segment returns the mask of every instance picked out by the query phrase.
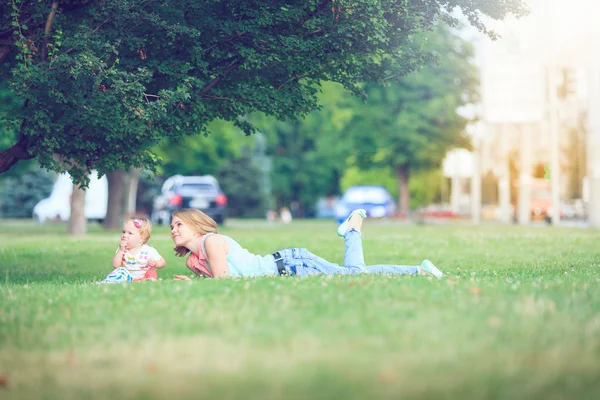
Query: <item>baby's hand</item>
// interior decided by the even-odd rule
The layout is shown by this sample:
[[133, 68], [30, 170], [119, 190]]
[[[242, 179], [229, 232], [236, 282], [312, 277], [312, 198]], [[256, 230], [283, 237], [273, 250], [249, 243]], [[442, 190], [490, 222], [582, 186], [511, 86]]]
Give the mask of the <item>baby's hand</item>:
[[150, 269], [156, 268], [155, 267], [157, 263], [156, 260], [149, 259], [147, 264], [147, 268]]
[[128, 244], [127, 240], [121, 240], [120, 245], [120, 250], [126, 252], [128, 248]]

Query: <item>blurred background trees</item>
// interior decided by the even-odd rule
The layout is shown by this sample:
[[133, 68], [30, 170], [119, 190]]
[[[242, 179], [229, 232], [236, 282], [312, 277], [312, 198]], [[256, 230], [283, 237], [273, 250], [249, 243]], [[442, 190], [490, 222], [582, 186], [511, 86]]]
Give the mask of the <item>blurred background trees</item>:
[[[235, 217], [262, 217], [269, 208], [279, 209], [293, 204], [296, 216], [312, 216], [317, 199], [326, 196], [337, 196], [350, 186], [358, 184], [381, 184], [400, 199], [403, 212], [439, 199], [442, 179], [439, 168], [446, 151], [453, 146], [469, 147], [469, 142], [463, 130], [467, 120], [456, 112], [459, 107], [476, 99], [476, 71], [471, 61], [471, 47], [457, 33], [446, 28], [440, 28], [418, 41], [426, 45], [429, 52], [434, 55], [420, 71], [384, 85], [364, 84], [365, 102], [357, 98], [339, 84], [323, 81], [318, 95], [319, 109], [300, 119], [278, 120], [260, 113], [251, 113], [245, 118], [263, 133], [259, 136], [247, 136], [231, 122], [217, 120], [208, 125], [210, 134], [183, 138], [176, 142], [165, 142], [153, 150], [160, 163], [156, 173], [148, 171], [141, 174], [140, 190], [135, 189], [134, 206], [128, 206], [127, 194], [130, 190], [132, 171], [118, 170], [109, 173], [109, 213], [105, 222], [105, 228], [116, 229], [123, 213], [137, 211], [151, 213], [152, 197], [156, 195], [164, 178], [175, 174], [192, 175], [212, 174], [219, 179], [230, 200], [230, 214]], [[256, 157], [268, 158], [268, 169], [260, 166], [266, 162]], [[262, 153], [256, 153], [257, 141], [261, 141]], [[10, 96], [5, 92], [5, 104]], [[412, 183], [409, 176], [417, 177]]]
[[51, 192], [53, 184], [52, 173], [40, 168], [32, 168], [18, 176], [7, 176], [0, 185], [0, 215], [15, 218], [31, 218], [34, 206], [41, 200], [49, 196]]
[[472, 46], [456, 32], [441, 24], [434, 32], [427, 34], [421, 43], [432, 56], [421, 70], [384, 85], [370, 83], [365, 86], [367, 103], [352, 105], [353, 117], [347, 126], [346, 133], [354, 138], [356, 163], [363, 169], [376, 168], [391, 168], [396, 178], [399, 198], [399, 208], [402, 214], [410, 213], [410, 179], [412, 173], [429, 171], [440, 167], [447, 151], [454, 147], [470, 148], [470, 139], [464, 130], [469, 120], [456, 112], [464, 105], [477, 103], [477, 71], [474, 65]]
[[[120, 215], [149, 205], [149, 192], [156, 191], [161, 179], [173, 174], [221, 174], [232, 192], [264, 193], [263, 201], [253, 200], [253, 216], [263, 208], [296, 205], [298, 215], [310, 215], [318, 197], [339, 194], [348, 167], [392, 169], [401, 183], [395, 191], [402, 198], [401, 207], [408, 210], [409, 178], [414, 171], [427, 172], [438, 167], [445, 149], [463, 143], [464, 119], [455, 116], [457, 106], [472, 100], [470, 50], [451, 29], [441, 30], [444, 23], [457, 27], [453, 8], [459, 5], [472, 24], [485, 31], [480, 19], [483, 14], [498, 20], [509, 14], [522, 15], [526, 10], [520, 0], [423, 2], [419, 0], [382, 2], [294, 1], [285, 3], [257, 1], [171, 1], [167, 3], [130, 0], [103, 2], [72, 0], [48, 3], [16, 1], [0, 5], [0, 78], [11, 86], [0, 87], [0, 172], [17, 170], [12, 167], [34, 157], [41, 166], [58, 171], [70, 170], [76, 182], [85, 182], [91, 169], [110, 174], [110, 204], [105, 226], [113, 229]], [[265, 138], [262, 161], [253, 160], [256, 136], [245, 137], [257, 128]], [[256, 165], [262, 179], [253, 179], [244, 171], [236, 171], [244, 164], [249, 172]], [[82, 209], [82, 197], [77, 194], [71, 210]], [[407, 75], [423, 66], [427, 68], [415, 75]], [[419, 34], [436, 28], [428, 38]]]

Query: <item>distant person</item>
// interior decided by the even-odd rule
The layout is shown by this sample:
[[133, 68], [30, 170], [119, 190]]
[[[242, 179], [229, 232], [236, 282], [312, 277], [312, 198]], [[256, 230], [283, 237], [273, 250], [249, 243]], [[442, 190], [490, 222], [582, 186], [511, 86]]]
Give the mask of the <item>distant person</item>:
[[283, 207], [280, 211], [280, 217], [282, 222], [287, 224], [291, 222], [292, 222], [292, 214], [288, 208], [287, 207]]
[[[359, 274], [363, 273], [429, 275], [440, 278], [444, 275], [427, 259], [418, 266], [407, 266], [385, 265], [365, 266], [362, 246], [361, 229], [363, 220], [366, 216], [365, 210], [356, 210], [338, 227], [338, 235], [344, 237], [346, 248], [343, 266], [331, 263], [311, 253], [305, 248], [288, 248], [266, 256], [255, 255], [243, 248], [234, 239], [217, 233], [217, 225], [214, 220], [199, 210], [191, 209], [183, 209], [172, 213], [171, 233], [175, 246], [176, 255], [182, 257], [189, 253], [186, 262], [187, 267], [197, 275], [211, 278], [276, 275], [304, 276], [318, 274]], [[191, 278], [185, 275], [175, 275], [175, 279], [190, 280]]]
[[156, 270], [162, 268], [166, 265], [166, 261], [158, 252], [155, 248], [151, 247], [146, 244], [151, 235], [151, 223], [147, 218], [141, 217], [131, 217], [124, 221], [120, 244], [112, 261], [114, 271], [110, 273], [102, 283], [117, 283], [150, 280], [157, 280], [158, 276]]
[[270, 211], [267, 211], [266, 216], [267, 221], [271, 223], [275, 221], [276, 220], [278, 216], [276, 211], [272, 210], [268, 210]]

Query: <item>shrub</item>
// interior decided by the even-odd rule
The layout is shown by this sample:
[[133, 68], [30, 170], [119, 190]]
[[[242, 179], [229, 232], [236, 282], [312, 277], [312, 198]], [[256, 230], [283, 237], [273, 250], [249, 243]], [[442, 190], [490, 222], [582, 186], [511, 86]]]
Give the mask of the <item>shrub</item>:
[[28, 171], [21, 176], [13, 177], [9, 177], [0, 183], [0, 214], [6, 218], [30, 218], [34, 207], [39, 201], [49, 196], [52, 191], [53, 183], [53, 178], [52, 173], [39, 168]]

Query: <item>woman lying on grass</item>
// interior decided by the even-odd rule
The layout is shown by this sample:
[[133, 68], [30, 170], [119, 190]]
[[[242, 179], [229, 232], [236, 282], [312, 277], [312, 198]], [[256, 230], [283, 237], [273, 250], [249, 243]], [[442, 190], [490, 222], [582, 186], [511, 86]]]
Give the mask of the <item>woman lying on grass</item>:
[[[362, 221], [366, 216], [365, 209], [354, 210], [345, 222], [338, 227], [338, 235], [344, 237], [345, 245], [344, 267], [331, 263], [311, 253], [305, 248], [291, 248], [282, 250], [266, 256], [255, 255], [243, 248], [232, 238], [217, 233], [217, 226], [214, 220], [199, 210], [191, 209], [183, 209], [172, 214], [171, 233], [177, 256], [183, 257], [189, 252], [186, 262], [187, 267], [199, 276], [214, 278], [228, 277], [278, 275], [303, 276], [317, 274], [357, 274], [361, 273], [431, 275], [440, 278], [444, 275], [428, 260], [424, 260], [420, 266], [407, 266], [383, 265], [365, 266], [361, 236]], [[191, 280], [187, 275], [175, 275], [176, 280]]]

